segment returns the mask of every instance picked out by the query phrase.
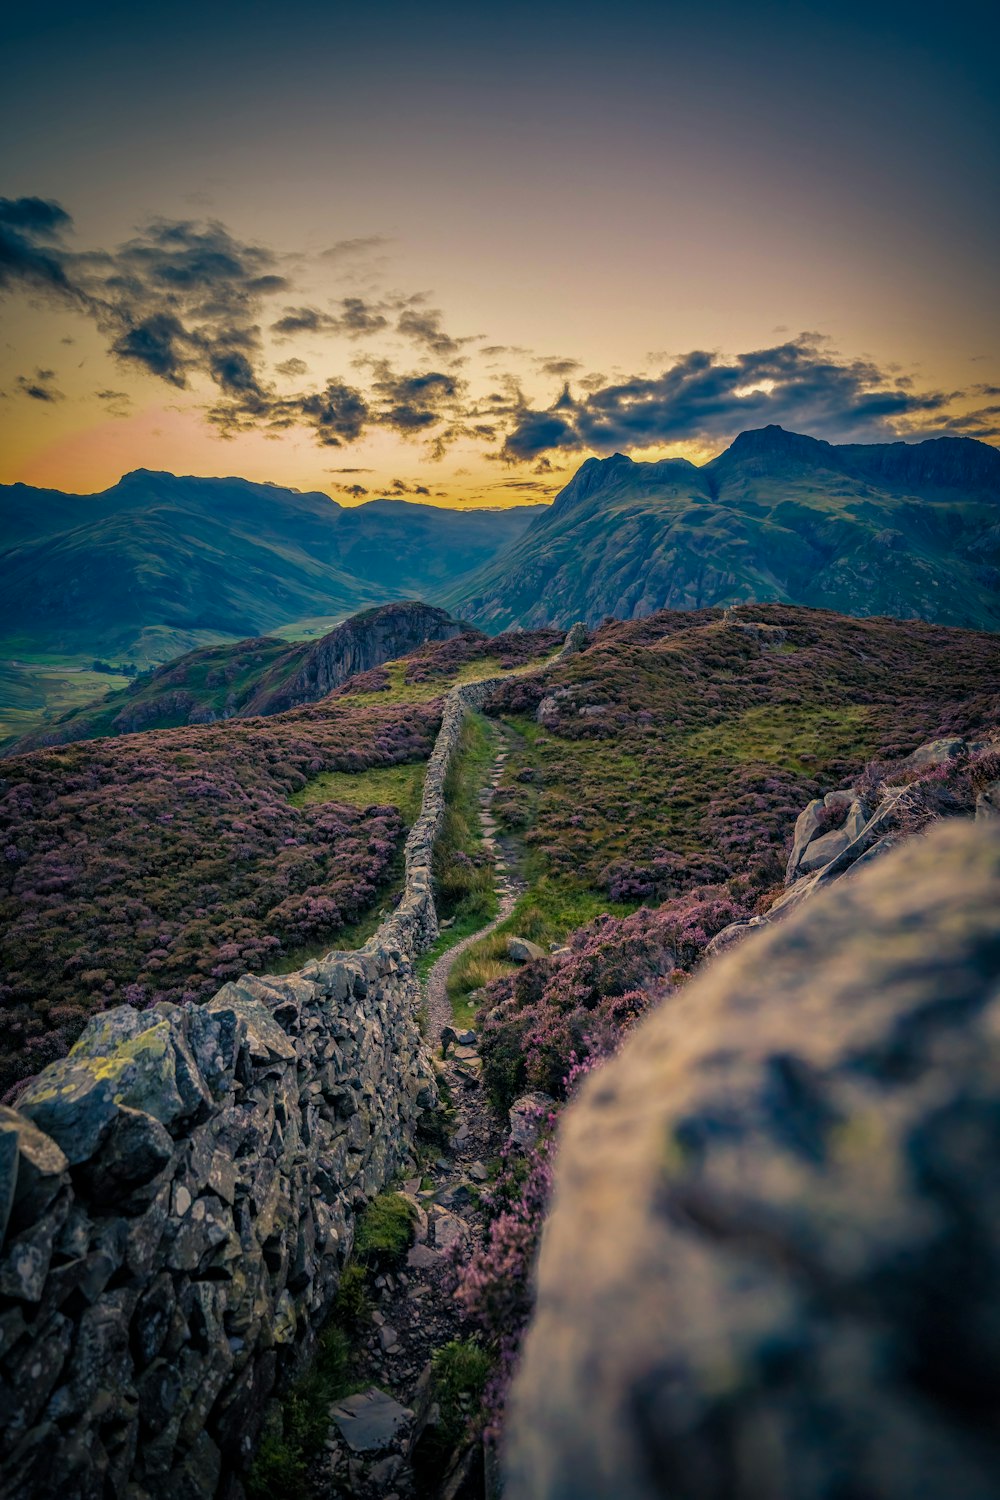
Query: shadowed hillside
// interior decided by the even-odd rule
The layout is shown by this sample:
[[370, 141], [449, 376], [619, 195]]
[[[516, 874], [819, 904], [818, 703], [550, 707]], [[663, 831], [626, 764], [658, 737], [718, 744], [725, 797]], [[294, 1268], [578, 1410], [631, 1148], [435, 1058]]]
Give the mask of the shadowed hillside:
[[113, 654], [146, 664], [164, 661], [196, 645], [259, 634], [302, 618], [346, 615], [365, 605], [436, 592], [489, 559], [533, 520], [538, 508], [464, 512], [383, 499], [347, 509], [323, 494], [308, 494], [238, 479], [204, 479], [138, 470], [102, 494], [76, 497], [15, 485], [0, 488], [0, 558], [6, 583], [0, 610], [0, 640], [16, 641], [9, 655], [35, 646], [48, 652]]
[[445, 603], [489, 630], [547, 622], [566, 626], [579, 617], [593, 625], [607, 615], [636, 619], [661, 608], [689, 609], [741, 601], [783, 601], [863, 616], [889, 615], [984, 629], [1000, 629], [1000, 452], [972, 439], [943, 438], [914, 445], [838, 446], [771, 427], [741, 434], [725, 452], [701, 469], [682, 459], [640, 464], [621, 454], [586, 462], [544, 515], [503, 553], [445, 596]]

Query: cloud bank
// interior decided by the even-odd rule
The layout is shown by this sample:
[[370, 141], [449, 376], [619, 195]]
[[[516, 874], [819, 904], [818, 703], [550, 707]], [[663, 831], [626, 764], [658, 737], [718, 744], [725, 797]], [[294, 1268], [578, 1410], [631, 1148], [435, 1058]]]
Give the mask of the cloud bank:
[[[730, 440], [739, 430], [773, 423], [829, 439], [871, 441], [946, 432], [989, 438], [1000, 435], [1000, 410], [994, 402], [970, 411], [956, 411], [955, 402], [996, 397], [996, 388], [983, 386], [962, 392], [917, 389], [913, 382], [866, 359], [842, 359], [814, 332], [769, 347], [731, 356], [698, 350], [679, 355], [658, 374], [641, 373], [615, 381], [582, 372], [580, 361], [452, 335], [424, 292], [341, 296], [322, 309], [296, 297], [291, 257], [238, 239], [220, 222], [155, 219], [113, 250], [73, 249], [71, 216], [61, 204], [39, 197], [0, 200], [0, 293], [40, 297], [91, 319], [118, 364], [181, 391], [207, 383], [213, 393], [205, 417], [222, 435], [303, 430], [322, 448], [347, 448], [378, 428], [425, 442], [429, 458], [440, 458], [459, 441], [478, 445], [488, 456], [545, 474], [561, 456]], [[286, 389], [310, 373], [297, 354], [278, 360], [280, 345], [302, 338], [337, 341], [354, 352], [348, 362], [352, 373], [327, 375], [309, 388]], [[564, 380], [559, 396], [546, 408], [534, 404], [516, 377], [491, 363], [500, 356], [527, 360], [538, 376]], [[363, 261], [384, 244], [377, 236], [340, 241], [320, 257], [333, 265]], [[54, 371], [17, 377], [15, 393], [42, 404], [61, 401]], [[96, 397], [123, 415], [126, 393], [94, 391]], [[372, 352], [356, 353], [367, 339], [375, 342]]]

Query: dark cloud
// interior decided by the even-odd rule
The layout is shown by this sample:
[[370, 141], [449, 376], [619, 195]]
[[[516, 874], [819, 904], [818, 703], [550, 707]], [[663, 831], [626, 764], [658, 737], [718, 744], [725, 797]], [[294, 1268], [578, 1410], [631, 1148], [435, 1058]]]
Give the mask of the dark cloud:
[[581, 368], [580, 362], [576, 359], [560, 357], [537, 358], [536, 363], [542, 373], [564, 379], [572, 375]]
[[942, 411], [955, 393], [916, 392], [868, 360], [841, 361], [831, 355], [819, 335], [805, 334], [784, 344], [727, 359], [701, 350], [684, 355], [658, 377], [637, 377], [595, 389], [575, 400], [567, 387], [553, 407], [543, 411], [523, 408], [506, 438], [502, 456], [514, 462], [534, 459], [549, 450], [606, 452], [692, 439], [729, 438], [740, 429], [776, 423], [818, 436], [837, 439], [878, 440], [896, 435], [896, 425]]
[[19, 392], [33, 400], [48, 403], [55, 403], [65, 399], [64, 394], [54, 386], [55, 374], [54, 370], [38, 368], [32, 377], [17, 375], [15, 383]]
[[464, 385], [453, 375], [438, 371], [417, 372], [404, 375], [396, 372], [384, 360], [373, 363], [372, 391], [379, 401], [379, 423], [404, 435], [419, 433], [436, 424], [447, 413], [453, 411], [464, 392]]
[[338, 485], [332, 486], [337, 490], [354, 498], [359, 499], [366, 497], [369, 493], [368, 489], [359, 483], [355, 483], [350, 485]]
[[71, 225], [71, 217], [58, 203], [36, 197], [23, 197], [15, 200], [0, 197], [0, 288], [6, 289], [21, 284], [32, 290], [47, 292], [65, 300], [78, 301], [81, 295], [67, 276], [63, 262], [65, 253], [59, 242], [62, 235]]
[[288, 378], [299, 377], [308, 373], [308, 367], [304, 361], [297, 357], [293, 357], [280, 363], [275, 367], [278, 374]]
[[0, 286], [10, 290], [19, 286], [43, 293], [88, 315], [108, 339], [110, 350], [124, 365], [136, 367], [179, 388], [187, 388], [194, 373], [205, 375], [224, 392], [260, 388], [253, 364], [261, 345], [258, 319], [263, 300], [288, 289], [273, 251], [236, 240], [220, 223], [156, 220], [113, 251], [79, 252], [66, 248], [65, 237], [73, 222], [59, 204], [32, 198], [0, 201]]
[[389, 321], [383, 310], [385, 304], [372, 303], [358, 296], [349, 296], [340, 300], [340, 313], [328, 313], [312, 307], [287, 307], [282, 317], [271, 325], [271, 331], [281, 337], [288, 337], [303, 333], [335, 335], [355, 339], [377, 333], [389, 327]]
[[441, 310], [409, 306], [400, 313], [396, 326], [397, 332], [436, 357], [443, 359], [454, 359], [459, 356], [463, 345], [473, 341], [468, 338], [454, 339], [441, 328]]

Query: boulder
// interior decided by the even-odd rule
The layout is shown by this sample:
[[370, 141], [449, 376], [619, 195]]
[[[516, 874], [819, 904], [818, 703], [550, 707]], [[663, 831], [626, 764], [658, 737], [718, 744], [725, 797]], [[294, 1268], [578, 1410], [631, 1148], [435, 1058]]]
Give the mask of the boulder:
[[506, 951], [510, 960], [516, 963], [523, 963], [549, 957], [548, 953], [536, 943], [518, 936], [512, 936], [507, 939]]
[[531, 1149], [536, 1142], [542, 1126], [555, 1102], [552, 1097], [541, 1091], [535, 1091], [519, 1097], [510, 1107], [508, 1114], [510, 1129], [510, 1141], [516, 1147], [525, 1152]]
[[350, 1449], [354, 1454], [372, 1454], [386, 1451], [412, 1419], [413, 1413], [385, 1393], [373, 1387], [362, 1393], [345, 1398], [331, 1407], [331, 1418]]
[[846, 849], [852, 841], [846, 830], [842, 828], [832, 830], [814, 839], [807, 844], [799, 859], [798, 874], [808, 874], [823, 868]]
[[[124, 1007], [92, 1019], [66, 1058], [57, 1060], [27, 1086], [18, 1101], [18, 1111], [30, 1119], [62, 1148], [71, 1167], [92, 1157], [110, 1132], [121, 1104], [142, 1111], [168, 1126], [188, 1113], [178, 1085], [170, 1022], [149, 1012], [141, 1015]], [[145, 1024], [138, 1029], [126, 1017]]]
[[823, 799], [818, 798], [811, 801], [799, 815], [795, 824], [792, 849], [787, 863], [785, 879], [786, 885], [791, 884], [798, 876], [801, 857], [808, 844], [816, 837], [825, 820], [825, 804]]
[[729, 924], [714, 936], [705, 947], [704, 954], [705, 959], [714, 957], [730, 949], [740, 942], [753, 931], [768, 925], [768, 919], [764, 916], [755, 916], [748, 919], [735, 921]]
[[1000, 819], [1000, 779], [981, 789], [978, 793], [975, 808], [975, 817], [978, 822]]
[[1000, 1337], [1000, 924], [1000, 840], [993, 825], [955, 820], [898, 847], [855, 876], [827, 887], [787, 919], [707, 968], [639, 1026], [616, 1057], [590, 1077], [562, 1117], [554, 1196], [537, 1265], [537, 1306], [508, 1408], [508, 1500], [821, 1500], [834, 1494], [893, 1500], [995, 1500], [1000, 1491]]
[[921, 745], [901, 762], [901, 769], [922, 771], [936, 767], [954, 759], [963, 754], [967, 749], [966, 741], [959, 737], [938, 739]]
[[15, 1110], [0, 1106], [0, 1245], [11, 1218], [15, 1228], [38, 1219], [67, 1180], [67, 1159], [60, 1147], [29, 1120]]

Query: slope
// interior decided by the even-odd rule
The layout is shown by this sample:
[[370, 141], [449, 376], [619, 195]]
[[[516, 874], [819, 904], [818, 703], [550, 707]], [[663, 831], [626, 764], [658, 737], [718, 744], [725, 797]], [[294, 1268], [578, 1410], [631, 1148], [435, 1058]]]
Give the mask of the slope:
[[607, 614], [636, 619], [661, 608], [695, 609], [743, 600], [802, 603], [861, 616], [890, 615], [986, 629], [1000, 629], [1000, 452], [975, 440], [942, 438], [915, 445], [833, 445], [773, 427], [740, 435], [727, 451], [700, 469], [682, 459], [640, 464], [621, 454], [587, 461], [552, 505], [515, 543], [476, 574], [442, 595], [445, 602], [488, 630], [548, 622], [565, 626], [578, 617], [593, 625]]

